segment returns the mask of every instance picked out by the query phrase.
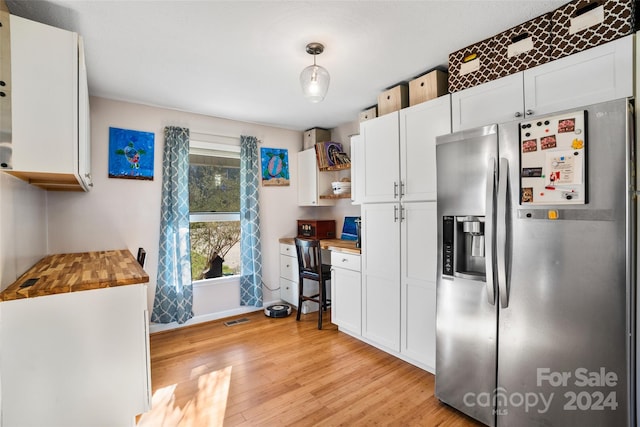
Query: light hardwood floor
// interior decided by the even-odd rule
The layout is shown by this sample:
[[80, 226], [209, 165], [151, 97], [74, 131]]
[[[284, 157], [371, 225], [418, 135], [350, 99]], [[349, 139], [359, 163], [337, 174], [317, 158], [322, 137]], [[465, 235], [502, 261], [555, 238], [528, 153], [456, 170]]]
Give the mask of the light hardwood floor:
[[294, 313], [286, 318], [277, 319], [267, 318], [261, 311], [233, 318], [248, 318], [248, 322], [230, 326], [224, 326], [225, 319], [150, 335], [153, 400], [153, 409], [139, 418], [138, 426], [149, 427], [189, 426], [193, 427], [216, 426], [285, 426], [289, 425], [350, 426], [392, 425], [411, 426], [477, 426], [481, 425], [439, 402], [433, 395], [434, 376], [343, 333], [330, 323], [329, 313], [325, 314], [322, 331], [317, 329], [316, 314], [303, 315], [300, 322], [296, 322]]

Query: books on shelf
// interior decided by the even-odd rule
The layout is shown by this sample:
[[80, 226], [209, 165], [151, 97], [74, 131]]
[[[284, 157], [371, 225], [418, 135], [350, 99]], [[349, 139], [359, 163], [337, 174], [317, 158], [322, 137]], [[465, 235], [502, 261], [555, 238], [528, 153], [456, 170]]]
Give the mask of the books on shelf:
[[343, 150], [342, 144], [338, 142], [321, 142], [315, 144], [317, 162], [319, 169], [329, 169], [333, 167], [339, 168], [350, 164], [350, 158]]

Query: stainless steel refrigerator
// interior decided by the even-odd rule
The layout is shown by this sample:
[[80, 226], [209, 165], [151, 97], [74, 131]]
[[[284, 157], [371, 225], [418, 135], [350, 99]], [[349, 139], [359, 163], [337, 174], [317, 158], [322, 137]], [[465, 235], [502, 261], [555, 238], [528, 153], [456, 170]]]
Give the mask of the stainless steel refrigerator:
[[437, 138], [438, 239], [436, 396], [443, 402], [490, 426], [635, 426], [634, 399], [635, 238], [632, 109], [628, 100], [619, 100], [567, 111], [445, 135]]

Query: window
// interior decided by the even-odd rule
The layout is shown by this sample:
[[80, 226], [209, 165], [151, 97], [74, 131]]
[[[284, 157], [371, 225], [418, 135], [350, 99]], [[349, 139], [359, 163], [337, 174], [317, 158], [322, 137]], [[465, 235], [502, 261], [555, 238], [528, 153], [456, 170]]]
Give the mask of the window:
[[240, 170], [239, 147], [191, 141], [190, 147], [189, 190], [191, 256], [191, 268], [193, 281], [225, 276], [239, 275], [241, 270], [239, 245], [240, 235]]

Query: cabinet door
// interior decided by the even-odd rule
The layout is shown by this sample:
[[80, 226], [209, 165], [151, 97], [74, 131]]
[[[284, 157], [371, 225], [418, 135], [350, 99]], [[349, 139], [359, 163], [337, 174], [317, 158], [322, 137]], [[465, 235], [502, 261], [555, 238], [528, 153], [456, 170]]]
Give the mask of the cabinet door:
[[82, 291], [2, 302], [1, 307], [2, 347], [1, 351], [2, 387], [2, 426], [116, 426], [133, 425], [135, 416], [149, 410], [150, 396], [146, 285], [128, 285], [110, 288]]
[[364, 169], [362, 164], [363, 162], [363, 141], [361, 135], [354, 135], [350, 138], [351, 160], [351, 199], [353, 204], [359, 205], [361, 202], [363, 192], [362, 188], [364, 184], [364, 180], [363, 173]]
[[77, 34], [11, 15], [10, 19], [11, 37], [11, 62], [13, 133], [13, 170], [33, 172], [69, 174], [77, 174], [78, 146], [78, 49]]
[[430, 372], [435, 373], [436, 319], [437, 232], [437, 217], [436, 202], [403, 203], [403, 220], [401, 224], [401, 314], [401, 353], [423, 364]]
[[437, 136], [451, 132], [451, 107], [450, 96], [447, 95], [400, 111], [400, 135], [401, 185], [402, 201], [436, 200], [436, 159], [435, 144]]
[[303, 206], [316, 206], [318, 197], [317, 192], [317, 179], [315, 149], [308, 149], [298, 153], [298, 205]]
[[344, 329], [359, 335], [361, 334], [361, 304], [362, 300], [361, 283], [361, 276], [360, 272], [336, 267], [332, 267], [331, 285], [332, 289], [331, 296], [331, 317], [332, 323], [336, 324], [340, 329]]
[[523, 115], [524, 102], [523, 83], [523, 73], [518, 73], [451, 94], [452, 110], [452, 128], [454, 132], [495, 123], [500, 123], [514, 120]]
[[328, 206], [335, 205], [335, 199], [321, 199], [321, 195], [331, 193], [331, 182], [336, 180], [336, 172], [319, 172], [317, 165], [315, 147], [298, 153], [298, 206]]
[[88, 192], [93, 185], [91, 171], [91, 146], [90, 123], [89, 95], [88, 90], [87, 75], [82, 37], [79, 37], [78, 52], [78, 115], [79, 119], [78, 126], [78, 173], [82, 187]]
[[279, 280], [280, 286], [280, 298], [284, 301], [297, 307], [298, 303], [298, 282], [289, 280], [281, 276]]
[[381, 204], [363, 204], [362, 209], [362, 242], [363, 246], [362, 257], [362, 276], [363, 298], [362, 306], [363, 314], [362, 332], [363, 336], [370, 340], [394, 351], [400, 351], [400, 239], [399, 203], [383, 203]]
[[399, 170], [400, 166], [399, 155], [399, 112], [394, 112], [360, 123], [364, 149], [363, 172], [362, 203], [392, 202], [399, 200]]
[[280, 276], [288, 280], [293, 281], [297, 281], [299, 275], [298, 270], [297, 257], [292, 257], [284, 255], [280, 255]]
[[524, 85], [526, 110], [536, 115], [549, 113], [588, 105], [601, 102], [633, 96], [633, 35], [630, 36], [524, 71]]

